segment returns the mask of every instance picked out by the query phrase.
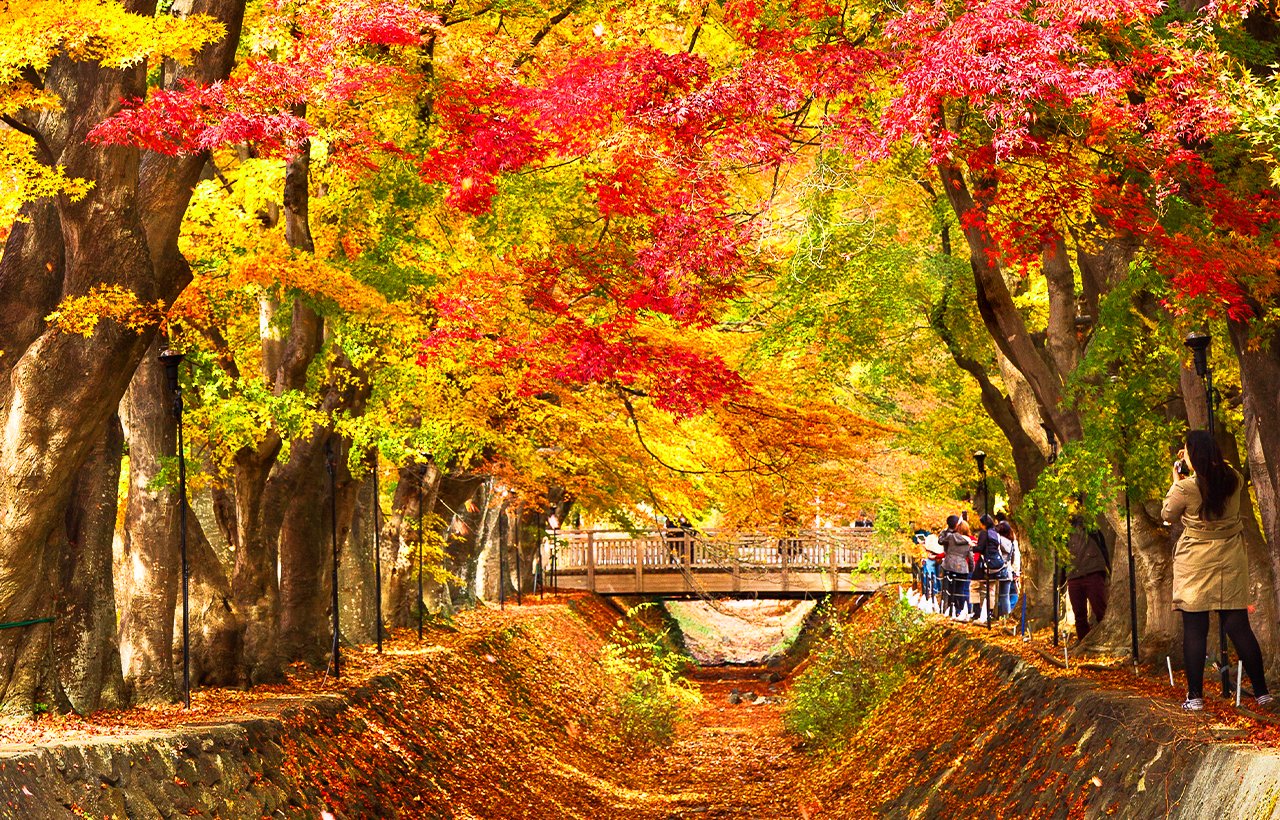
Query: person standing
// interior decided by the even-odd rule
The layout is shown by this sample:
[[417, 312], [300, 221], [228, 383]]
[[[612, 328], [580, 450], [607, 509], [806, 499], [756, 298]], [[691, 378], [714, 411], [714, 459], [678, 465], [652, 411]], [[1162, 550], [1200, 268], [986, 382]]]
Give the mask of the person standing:
[[960, 617], [968, 603], [970, 580], [970, 557], [973, 547], [968, 524], [952, 516], [948, 518], [948, 527], [954, 527], [954, 531], [949, 531], [938, 541], [944, 550], [944, 571], [947, 587], [950, 593], [950, 609], [953, 616]]
[[[1183, 709], [1203, 710], [1203, 681], [1211, 610], [1216, 610], [1223, 628], [1232, 642], [1250, 680], [1257, 706], [1266, 706], [1274, 701], [1267, 688], [1261, 649], [1248, 621], [1249, 570], [1239, 506], [1244, 488], [1243, 478], [1224, 461], [1216, 441], [1207, 431], [1190, 431], [1174, 468], [1172, 484], [1164, 500], [1161, 515], [1166, 522], [1181, 521], [1184, 527], [1173, 552], [1173, 608], [1182, 612], [1184, 632], [1183, 652], [1188, 694]], [[1191, 476], [1182, 470], [1188, 460]]]
[[1096, 530], [1086, 530], [1082, 516], [1076, 515], [1072, 517], [1073, 530], [1067, 544], [1072, 564], [1067, 576], [1067, 594], [1074, 617], [1077, 641], [1083, 640], [1092, 629], [1088, 616], [1091, 608], [1095, 624], [1101, 621], [1107, 611], [1107, 577], [1110, 570], [1109, 559], [1102, 534]]
[[985, 607], [988, 611], [996, 608], [1000, 582], [1007, 577], [1007, 565], [1002, 555], [995, 521], [990, 515], [984, 514], [979, 518], [980, 529], [977, 533], [973, 547], [974, 557], [974, 570], [970, 578], [975, 585], [978, 581], [982, 582], [981, 590], [974, 586], [974, 596], [981, 596], [974, 602], [975, 610], [973, 616], [974, 620], [981, 618]]
[[999, 549], [1006, 568], [1004, 576], [999, 582], [999, 602], [998, 615], [1003, 616], [1008, 615], [1013, 610], [1013, 588], [1020, 574], [1020, 552], [1011, 525], [1006, 521], [1002, 521], [997, 524], [996, 529], [999, 541]]

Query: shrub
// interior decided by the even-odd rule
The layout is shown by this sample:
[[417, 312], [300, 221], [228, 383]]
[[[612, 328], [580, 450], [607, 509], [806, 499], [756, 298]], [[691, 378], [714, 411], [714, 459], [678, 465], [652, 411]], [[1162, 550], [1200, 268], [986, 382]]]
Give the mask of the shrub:
[[650, 747], [668, 744], [673, 738], [679, 723], [689, 708], [699, 701], [698, 690], [682, 677], [688, 661], [683, 655], [672, 649], [667, 630], [652, 630], [637, 621], [636, 616], [641, 608], [655, 605], [647, 603], [628, 611], [626, 621], [619, 621], [605, 649], [605, 668], [615, 679], [621, 689], [618, 701], [618, 723], [620, 735], [625, 742], [638, 747]]
[[872, 626], [851, 623], [829, 608], [823, 614], [829, 622], [829, 632], [810, 649], [810, 665], [793, 682], [784, 721], [788, 729], [819, 746], [840, 747], [866, 716], [884, 701], [901, 682], [909, 663], [913, 639], [920, 633], [923, 623], [920, 613], [902, 600], [872, 602]]

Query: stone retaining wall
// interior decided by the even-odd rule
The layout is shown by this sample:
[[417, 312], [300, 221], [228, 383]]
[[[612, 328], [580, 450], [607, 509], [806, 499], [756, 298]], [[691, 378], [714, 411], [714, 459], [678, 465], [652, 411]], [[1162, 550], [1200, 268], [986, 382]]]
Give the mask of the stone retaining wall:
[[1195, 820], [1280, 820], [1280, 751], [1263, 745], [1230, 741], [1248, 733], [1220, 725], [1205, 714], [1185, 714], [1177, 702], [1107, 687], [1088, 678], [1042, 671], [1014, 653], [969, 633], [933, 628], [934, 648], [887, 703], [868, 718], [863, 731], [837, 758], [827, 786], [816, 791], [830, 817], [882, 817], [894, 820], [954, 820], [958, 818], [1061, 819], [1113, 818]]

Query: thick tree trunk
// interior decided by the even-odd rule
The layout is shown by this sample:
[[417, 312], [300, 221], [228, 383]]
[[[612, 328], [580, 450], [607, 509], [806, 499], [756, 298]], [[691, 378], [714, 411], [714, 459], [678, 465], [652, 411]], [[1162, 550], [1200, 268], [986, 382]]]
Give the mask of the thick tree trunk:
[[353, 644], [367, 644], [376, 642], [375, 571], [373, 534], [374, 518], [374, 501], [372, 476], [367, 473], [358, 483], [345, 468], [345, 463], [339, 481], [351, 485], [354, 492], [341, 488], [351, 499], [344, 509], [340, 509], [339, 537], [341, 545], [341, 560], [339, 568], [339, 586], [343, 635]]
[[56, 688], [77, 714], [86, 714], [101, 708], [118, 708], [127, 702], [118, 646], [112, 567], [112, 546], [116, 527], [117, 497], [124, 438], [119, 419], [112, 417], [79, 473], [67, 513], [52, 644]]
[[[443, 474], [434, 463], [418, 464], [412, 462], [400, 469], [392, 506], [392, 515], [385, 527], [382, 539], [384, 568], [389, 572], [384, 588], [384, 614], [390, 627], [404, 627], [416, 622], [413, 615], [417, 605], [417, 556], [419, 511], [436, 510]], [[443, 591], [433, 578], [423, 578], [423, 591], [428, 607], [432, 609], [433, 597], [437, 607]], [[434, 523], [428, 514], [423, 521], [424, 533], [430, 532]], [[443, 595], [447, 602], [448, 595], [445, 589]], [[451, 519], [451, 512], [444, 521]]]
[[[177, 249], [178, 227], [204, 158], [139, 157], [137, 149], [86, 144], [87, 131], [119, 108], [119, 99], [144, 93], [146, 66], [120, 70], [58, 58], [45, 74], [46, 87], [61, 96], [61, 108], [36, 115], [20, 111], [18, 116], [40, 132], [39, 151], [42, 161], [63, 166], [68, 175], [93, 182], [91, 193], [76, 203], [64, 197], [26, 209], [32, 220], [11, 233], [0, 268], [0, 304], [22, 299], [24, 306], [1, 323], [0, 414], [5, 420], [0, 437], [0, 616], [6, 623], [50, 616], [56, 546], [75, 477], [115, 409], [150, 339], [104, 318], [87, 338], [46, 327], [43, 319], [62, 298], [85, 295], [97, 285], [119, 285], [144, 303], [174, 300], [189, 273]], [[0, 638], [0, 714], [22, 717], [32, 712], [39, 673], [48, 666], [49, 628], [4, 630]], [[225, 24], [229, 36], [199, 53], [186, 75], [202, 83], [225, 77], [233, 59], [243, 12], [243, 0], [211, 0], [192, 5]], [[128, 10], [150, 15], [154, 3], [125, 3]]]
[[171, 657], [173, 615], [180, 579], [178, 488], [173, 480], [161, 482], [164, 459], [172, 459], [177, 450], [177, 428], [165, 368], [156, 359], [160, 346], [154, 340], [138, 369], [122, 402], [121, 413], [129, 443], [130, 463], [128, 496], [117, 568], [117, 598], [120, 609], [120, 651], [126, 682], [135, 703], [173, 702], [177, 694]]
[[[226, 570], [196, 517], [189, 513], [187, 517], [187, 545], [189, 576], [189, 625], [192, 686], [247, 686], [241, 665], [244, 620], [236, 609]], [[181, 676], [181, 607], [174, 611], [174, 655], [177, 679]]]
[[328, 621], [330, 607], [332, 551], [330, 541], [331, 526], [329, 481], [323, 444], [332, 434], [321, 430], [311, 441], [295, 443], [289, 468], [298, 471], [298, 480], [280, 531], [280, 653], [285, 662], [300, 660], [317, 667], [322, 666], [330, 648], [330, 625]]
[[[291, 498], [301, 474], [300, 468], [283, 468], [275, 463], [282, 443], [274, 430], [257, 447], [245, 449], [236, 456], [237, 554], [232, 586], [237, 605], [245, 617], [244, 664], [247, 677], [253, 683], [279, 680], [282, 675], [279, 635], [280, 621], [279, 538]], [[307, 370], [323, 343], [323, 321], [318, 314], [299, 299], [294, 299], [289, 334], [279, 358], [274, 377], [274, 392], [278, 397], [288, 390], [304, 388]], [[309, 202], [309, 142], [304, 142], [287, 162], [283, 196], [286, 239], [290, 247], [308, 253], [314, 251], [308, 222]], [[278, 354], [271, 344], [264, 347], [264, 366]], [[264, 337], [271, 341], [270, 321], [264, 323]], [[299, 457], [296, 444], [291, 459]], [[304, 107], [294, 113], [305, 113]]]

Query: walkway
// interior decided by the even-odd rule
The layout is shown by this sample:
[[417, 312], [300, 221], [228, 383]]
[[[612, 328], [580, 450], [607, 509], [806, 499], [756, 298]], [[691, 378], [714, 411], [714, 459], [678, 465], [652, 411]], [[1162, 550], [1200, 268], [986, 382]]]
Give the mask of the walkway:
[[761, 597], [785, 597], [828, 592], [872, 592], [880, 585], [879, 568], [909, 565], [906, 543], [881, 544], [872, 530], [857, 528], [825, 528], [788, 534], [703, 532], [688, 530], [653, 530], [636, 533], [602, 530], [558, 530], [552, 537], [548, 584], [563, 590], [588, 590], [603, 594], [641, 594], [677, 597], [748, 594]]

